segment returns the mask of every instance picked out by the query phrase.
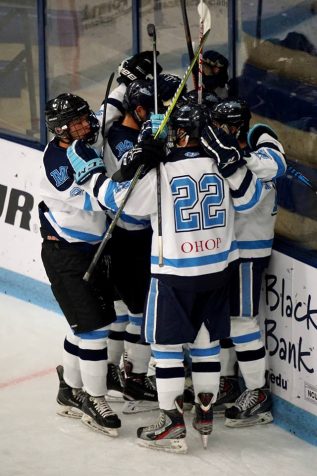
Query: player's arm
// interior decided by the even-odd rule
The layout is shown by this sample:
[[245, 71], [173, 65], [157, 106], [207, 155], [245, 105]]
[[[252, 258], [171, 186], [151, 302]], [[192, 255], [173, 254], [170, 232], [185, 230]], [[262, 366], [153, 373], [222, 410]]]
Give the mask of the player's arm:
[[202, 131], [201, 143], [207, 155], [216, 161], [219, 172], [229, 185], [234, 205], [235, 210], [242, 213], [247, 213], [252, 211], [263, 199], [271, 189], [273, 184], [264, 182], [260, 179], [250, 170], [246, 166], [246, 162], [243, 157], [243, 153], [239, 146], [238, 142], [234, 136], [226, 133], [223, 129], [212, 128], [208, 126]]
[[256, 124], [249, 130], [247, 139], [249, 148], [248, 152], [243, 155], [246, 162], [247, 167], [263, 180], [270, 180], [275, 179], [283, 175], [286, 171], [287, 166], [286, 164], [283, 147], [274, 131], [269, 126], [262, 124]]

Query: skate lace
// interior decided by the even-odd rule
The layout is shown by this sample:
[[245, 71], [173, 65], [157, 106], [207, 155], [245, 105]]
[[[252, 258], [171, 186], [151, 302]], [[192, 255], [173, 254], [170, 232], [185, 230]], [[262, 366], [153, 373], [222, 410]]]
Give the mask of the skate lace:
[[160, 412], [159, 418], [158, 418], [157, 422], [147, 427], [147, 430], [150, 431], [154, 431], [161, 428], [165, 423], [165, 414], [164, 412]]
[[115, 414], [108, 404], [106, 400], [104, 398], [100, 398], [100, 399], [95, 398], [93, 401], [93, 404], [97, 412], [103, 417], [105, 417], [115, 415]]
[[155, 386], [151, 379], [147, 376], [145, 376], [144, 381], [144, 383], [145, 387], [151, 390], [156, 390]]
[[118, 382], [121, 387], [124, 387], [124, 382], [123, 377], [121, 373], [120, 368], [117, 366], [113, 365], [112, 367], [111, 365], [111, 371], [114, 381]]
[[85, 392], [81, 389], [72, 389], [72, 393], [75, 400], [81, 404], [84, 402], [85, 398]]
[[255, 390], [251, 391], [249, 390], [245, 390], [236, 401], [234, 406], [238, 408], [240, 409], [238, 410], [245, 410], [249, 408], [254, 406], [257, 403], [258, 399], [258, 394], [259, 392]]

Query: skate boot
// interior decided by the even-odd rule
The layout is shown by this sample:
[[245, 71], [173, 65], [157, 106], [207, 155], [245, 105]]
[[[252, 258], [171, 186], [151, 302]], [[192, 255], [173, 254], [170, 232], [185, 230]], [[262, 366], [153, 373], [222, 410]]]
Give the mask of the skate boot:
[[186, 434], [186, 429], [183, 414], [183, 397], [179, 396], [175, 401], [176, 408], [171, 410], [160, 410], [160, 414], [157, 422], [152, 425], [145, 427], [141, 427], [137, 429], [138, 445], [140, 446], [152, 449], [175, 453], [187, 453]]
[[82, 417], [82, 405], [85, 398], [85, 393], [80, 387], [79, 389], [70, 387], [65, 381], [63, 377], [63, 366], [60, 365], [56, 368], [59, 380], [59, 389], [57, 397], [57, 402], [59, 405], [57, 412], [60, 416], [68, 417], [77, 419]]
[[157, 392], [153, 382], [145, 373], [137, 374], [132, 372], [132, 364], [129, 362], [125, 362], [125, 373], [126, 375], [124, 385], [124, 392], [123, 396], [126, 401], [122, 410], [124, 414], [144, 412], [159, 408], [158, 401]]
[[238, 398], [233, 405], [225, 410], [225, 418], [226, 416], [225, 425], [228, 427], [245, 427], [260, 424], [265, 424], [274, 420], [271, 412], [272, 402], [271, 395], [269, 389], [263, 387], [260, 389], [250, 390], [246, 389]]
[[121, 370], [119, 366], [111, 363], [108, 364], [107, 381], [107, 393], [106, 395], [107, 401], [116, 401], [123, 402], [124, 382], [124, 378]]
[[207, 447], [208, 441], [208, 437], [211, 433], [213, 429], [213, 407], [212, 403], [213, 395], [212, 393], [199, 393], [198, 396], [199, 402], [195, 404], [195, 415], [193, 421], [193, 427], [199, 432], [201, 436], [204, 449], [208, 448]]
[[226, 408], [231, 407], [239, 396], [240, 396], [241, 392], [239, 384], [239, 378], [234, 376], [221, 376], [220, 379], [219, 393], [218, 394], [217, 399], [213, 407], [214, 416], [223, 416], [225, 412]]
[[118, 432], [117, 429], [121, 427], [121, 422], [117, 415], [113, 412], [106, 400], [103, 396], [99, 397], [94, 397], [87, 394], [86, 395], [82, 408], [82, 410], [84, 413], [82, 417], [82, 422], [89, 427], [94, 430], [100, 432], [109, 436], [114, 437], [118, 436]]

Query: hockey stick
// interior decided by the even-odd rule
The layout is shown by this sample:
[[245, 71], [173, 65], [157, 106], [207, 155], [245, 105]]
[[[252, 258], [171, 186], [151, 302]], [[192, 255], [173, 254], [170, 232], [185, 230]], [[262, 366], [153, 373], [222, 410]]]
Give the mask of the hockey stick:
[[[181, 3], [181, 8], [186, 41], [189, 59], [190, 62], [192, 62], [194, 58], [194, 54], [190, 30], [188, 18], [186, 4], [186, 0], [181, 0], [180, 5]], [[195, 63], [193, 70], [193, 79], [194, 87], [197, 91], [198, 85], [198, 65]]]
[[[88, 269], [83, 278], [83, 279], [88, 282], [104, 249], [111, 236], [114, 229], [133, 190], [144, 168], [144, 165], [140, 165], [137, 170], [132, 180], [121, 204], [117, 211], [115, 216], [97, 250]], [[194, 65], [198, 59], [200, 50], [209, 34], [209, 29], [203, 36], [201, 42], [194, 55], [194, 57], [191, 63], [187, 69], [183, 78], [166, 112], [158, 130], [155, 135], [155, 140], [160, 135], [168, 121], [171, 114], [183, 89], [192, 71]]]
[[[201, 0], [197, 7], [198, 13], [200, 18], [199, 39], [200, 41], [205, 31], [206, 30], [210, 29], [211, 25], [211, 17], [210, 12], [203, 0]], [[198, 104], [202, 104], [202, 90], [203, 86], [202, 82], [203, 72], [203, 54], [202, 49], [199, 56], [198, 69], [198, 88], [197, 90]]]
[[112, 72], [109, 78], [106, 89], [104, 100], [103, 99], [104, 109], [103, 115], [102, 126], [101, 131], [103, 139], [103, 149], [105, 146], [105, 141], [106, 137], [105, 133], [106, 115], [107, 102], [113, 80], [115, 74], [116, 73]]
[[[162, 267], [163, 265], [163, 249], [162, 226], [162, 219], [161, 196], [161, 182], [160, 167], [158, 166], [156, 167], [157, 185], [157, 203], [158, 225], [158, 246], [159, 266]], [[154, 75], [153, 73], [154, 81], [154, 94], [155, 106], [154, 110], [155, 114], [158, 114], [158, 99], [157, 76], [157, 65], [156, 42], [156, 30], [154, 24], [147, 24], [147, 31], [150, 38], [152, 38], [153, 50], [153, 55]]]
[[290, 174], [289, 175], [295, 178], [301, 183], [309, 188], [316, 194], [317, 194], [317, 186], [312, 183], [310, 179], [309, 179], [300, 172], [293, 167], [294, 166], [287, 165], [286, 175]]

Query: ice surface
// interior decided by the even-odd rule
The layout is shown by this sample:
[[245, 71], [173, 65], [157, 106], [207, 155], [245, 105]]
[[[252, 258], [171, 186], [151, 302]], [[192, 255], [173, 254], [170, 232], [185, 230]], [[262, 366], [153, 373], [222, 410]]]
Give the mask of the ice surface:
[[202, 448], [199, 436], [191, 426], [191, 415], [186, 415], [188, 433], [187, 440], [189, 451], [187, 455], [177, 455], [154, 451], [138, 447], [136, 443], [136, 430], [138, 426], [151, 423], [156, 419], [157, 411], [137, 415], [121, 415], [121, 403], [113, 404], [113, 408], [119, 413], [122, 420], [122, 427], [118, 438], [113, 439], [88, 429], [78, 420], [73, 420], [55, 415], [56, 405], [55, 400], [58, 386], [55, 368], [61, 361], [62, 347], [66, 325], [64, 317], [0, 293], [0, 476], [133, 476], [137, 475], [162, 476], [221, 476], [316, 476], [317, 460], [317, 449], [273, 424], [242, 429], [225, 429], [222, 419], [217, 419], [206, 451]]

